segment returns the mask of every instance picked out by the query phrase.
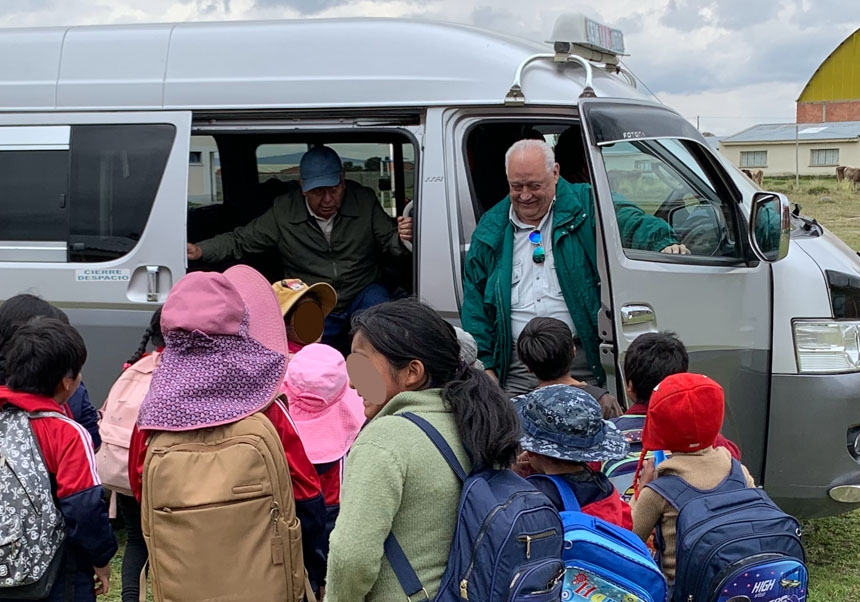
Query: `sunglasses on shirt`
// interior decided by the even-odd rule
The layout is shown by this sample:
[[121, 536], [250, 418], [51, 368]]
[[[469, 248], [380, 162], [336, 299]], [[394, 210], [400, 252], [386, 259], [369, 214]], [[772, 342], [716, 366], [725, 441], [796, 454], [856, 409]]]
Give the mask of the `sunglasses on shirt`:
[[535, 246], [532, 257], [534, 263], [539, 264], [543, 264], [546, 258], [546, 254], [542, 244], [542, 236], [540, 230], [534, 230], [529, 235], [529, 241]]

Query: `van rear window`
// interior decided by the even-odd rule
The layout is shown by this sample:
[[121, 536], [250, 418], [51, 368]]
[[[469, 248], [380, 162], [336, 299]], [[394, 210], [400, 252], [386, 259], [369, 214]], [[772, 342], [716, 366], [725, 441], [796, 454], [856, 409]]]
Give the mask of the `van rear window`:
[[[168, 124], [71, 125], [67, 144], [56, 149], [42, 148], [31, 150], [21, 145], [4, 147], [0, 144], [0, 187], [4, 219], [0, 221], [0, 241], [57, 243], [66, 248], [66, 260], [73, 262], [102, 262], [123, 256], [137, 244], [147, 223], [175, 137], [175, 126]], [[34, 127], [30, 130], [50, 129]]]

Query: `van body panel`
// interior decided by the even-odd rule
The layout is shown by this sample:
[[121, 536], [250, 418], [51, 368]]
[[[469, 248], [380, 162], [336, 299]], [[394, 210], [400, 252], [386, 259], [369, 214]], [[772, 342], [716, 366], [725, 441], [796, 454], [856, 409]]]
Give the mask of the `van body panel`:
[[[171, 124], [175, 129], [175, 134], [150, 212], [150, 217], [136, 244], [124, 255], [107, 261], [85, 262], [70, 261], [48, 262], [0, 262], [3, 279], [1, 300], [25, 292], [36, 294], [68, 311], [73, 324], [79, 326], [88, 343], [87, 371], [92, 388], [91, 397], [97, 405], [103, 400], [111, 383], [110, 375], [116, 374], [140, 337], [154, 308], [165, 300], [172, 285], [185, 274], [186, 204], [191, 116], [189, 112], [162, 112], [155, 113], [60, 113], [0, 114], [0, 128], [22, 126], [70, 126], [116, 124]], [[110, 328], [111, 320], [121, 328]], [[111, 218], [94, 216], [94, 220]], [[76, 199], [72, 197], [69, 204], [74, 205]]]
[[860, 424], [860, 373], [825, 375], [773, 375], [771, 389], [771, 408], [767, 455], [768, 461], [765, 477], [766, 488], [770, 496], [787, 511], [804, 516], [822, 516], [850, 511], [860, 505], [837, 502], [829, 498], [828, 491], [837, 485], [860, 485], [860, 463], [849, 454], [847, 432], [850, 427]]
[[[503, 105], [518, 65], [531, 55], [548, 53], [548, 47], [518, 38], [465, 26], [414, 20], [372, 19], [309, 19], [288, 21], [165, 24], [0, 30], [0, 47], [18, 54], [26, 47], [29, 59], [20, 67], [0, 65], [0, 109], [30, 111], [36, 108], [113, 110], [162, 108], [179, 110], [343, 108], [413, 106]], [[574, 105], [584, 86], [584, 71], [578, 67], [560, 70], [549, 60], [534, 63], [524, 71], [522, 86], [529, 104]], [[624, 77], [595, 68], [593, 87], [600, 96], [647, 99], [651, 96], [630, 86]]]

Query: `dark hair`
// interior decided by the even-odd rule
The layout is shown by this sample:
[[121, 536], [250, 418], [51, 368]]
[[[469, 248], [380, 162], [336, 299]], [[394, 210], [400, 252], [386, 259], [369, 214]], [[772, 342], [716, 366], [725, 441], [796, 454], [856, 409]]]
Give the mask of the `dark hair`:
[[575, 356], [575, 346], [572, 332], [566, 324], [558, 319], [546, 317], [537, 317], [529, 321], [518, 338], [517, 343], [517, 353], [520, 359], [530, 371], [534, 373], [538, 380], [544, 382], [558, 379], [569, 373]]
[[485, 467], [509, 467], [515, 459], [521, 433], [521, 421], [512, 403], [500, 388], [483, 372], [465, 365], [459, 358], [459, 344], [454, 328], [446, 322], [430, 307], [414, 299], [402, 299], [372, 307], [354, 316], [352, 320], [353, 334], [360, 332], [394, 369], [402, 369], [415, 359], [423, 363], [428, 380], [426, 388], [443, 388], [442, 397], [453, 412], [461, 442], [475, 464]]
[[86, 361], [87, 351], [83, 339], [76, 329], [63, 321], [57, 319], [37, 317], [16, 330], [8, 344], [7, 363], [8, 376], [7, 385], [10, 390], [53, 397], [58, 384], [66, 377], [77, 377]]
[[689, 360], [686, 348], [674, 332], [663, 332], [642, 334], [634, 340], [628, 349], [625, 356], [623, 370], [625, 381], [631, 383], [633, 391], [636, 396], [636, 402], [648, 404], [653, 389], [668, 376], [688, 371]]
[[127, 364], [133, 364], [140, 360], [146, 352], [148, 346], [150, 342], [157, 347], [163, 347], [165, 344], [160, 324], [162, 309], [160, 306], [152, 315], [149, 326], [145, 330], [139, 346], [132, 357], [127, 360]]
[[6, 300], [0, 307], [0, 384], [4, 384], [6, 380], [6, 373], [5, 363], [6, 347], [17, 330], [22, 326], [37, 317], [56, 319], [68, 324], [69, 320], [63, 311], [37, 296], [30, 294], [20, 294]]

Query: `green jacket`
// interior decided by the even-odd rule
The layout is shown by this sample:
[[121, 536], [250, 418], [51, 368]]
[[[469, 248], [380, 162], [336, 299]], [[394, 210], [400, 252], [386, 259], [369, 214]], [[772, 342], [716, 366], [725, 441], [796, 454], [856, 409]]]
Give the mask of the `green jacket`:
[[398, 255], [406, 252], [399, 239], [396, 220], [384, 212], [372, 189], [346, 179], [346, 191], [332, 230], [330, 244], [326, 239], [307, 207], [297, 183], [290, 192], [276, 198], [272, 208], [246, 225], [197, 244], [202, 250], [202, 261], [216, 262], [229, 258], [239, 260], [247, 253], [256, 253], [275, 248], [280, 252], [285, 278], [298, 278], [309, 284], [325, 281], [334, 287], [339, 297], [334, 312], [345, 311], [355, 296], [372, 283], [378, 282], [381, 276], [380, 257], [382, 253]]
[[347, 456], [338, 517], [330, 539], [325, 602], [385, 602], [405, 600], [406, 596], [384, 554], [383, 544], [390, 531], [394, 533], [431, 599], [437, 593], [446, 564], [456, 522], [461, 483], [427, 436], [415, 425], [393, 414], [411, 411], [429, 421], [447, 441], [466, 470], [470, 470], [470, 463], [458, 435], [453, 413], [447, 409], [439, 389], [399, 393], [361, 431]]
[[[464, 268], [464, 300], [461, 316], [463, 328], [474, 336], [479, 349], [479, 358], [488, 370], [493, 368], [504, 386], [511, 359], [513, 341], [511, 327], [511, 278], [513, 262], [513, 227], [509, 218], [511, 202], [508, 196], [483, 215], [474, 232]], [[600, 385], [605, 382], [605, 373], [600, 363], [597, 319], [600, 306], [600, 280], [596, 260], [595, 207], [590, 184], [572, 184], [560, 178], [557, 186], [553, 217], [552, 249], [561, 289], [578, 336], [582, 342], [591, 370]], [[624, 247], [657, 251], [678, 242], [670, 226], [664, 221], [647, 214], [634, 204], [616, 195], [614, 205]]]

